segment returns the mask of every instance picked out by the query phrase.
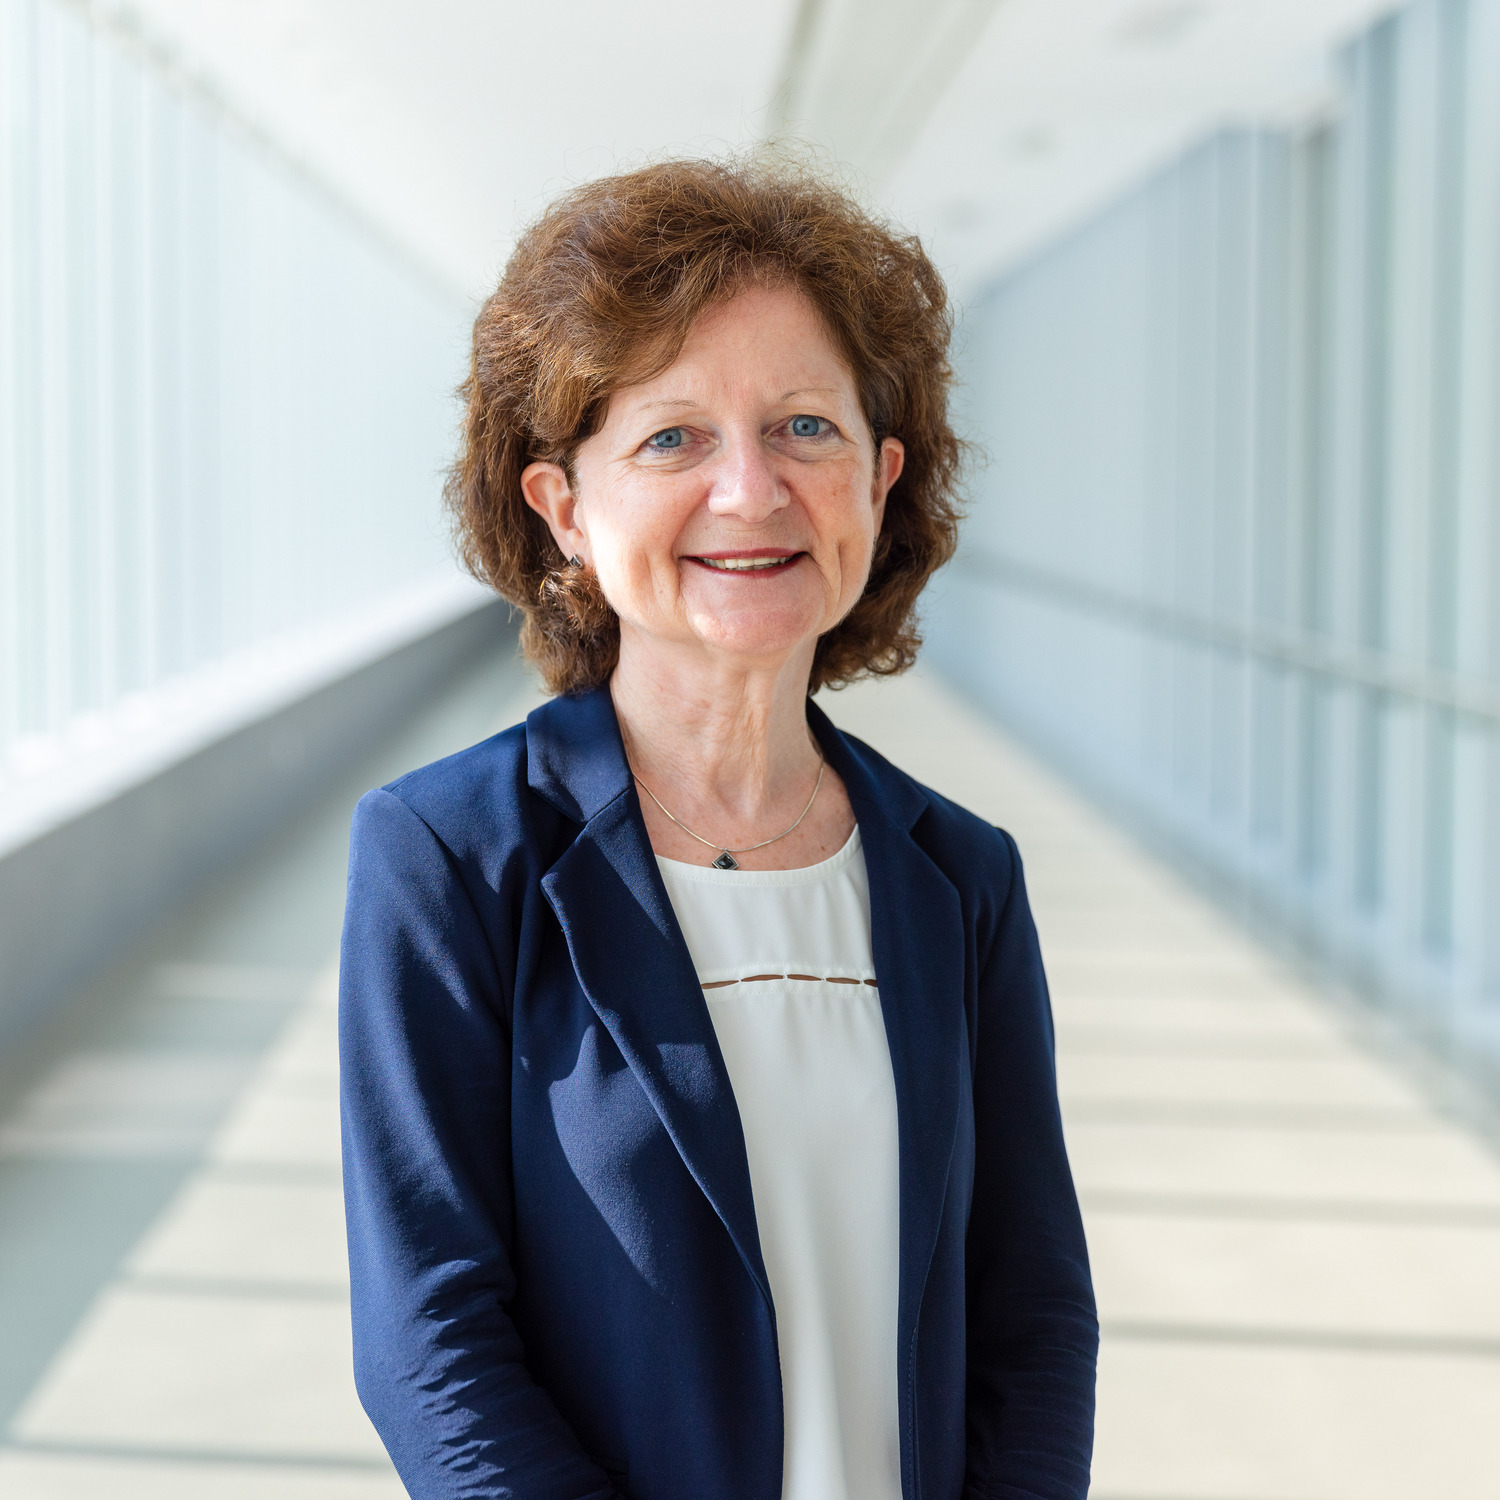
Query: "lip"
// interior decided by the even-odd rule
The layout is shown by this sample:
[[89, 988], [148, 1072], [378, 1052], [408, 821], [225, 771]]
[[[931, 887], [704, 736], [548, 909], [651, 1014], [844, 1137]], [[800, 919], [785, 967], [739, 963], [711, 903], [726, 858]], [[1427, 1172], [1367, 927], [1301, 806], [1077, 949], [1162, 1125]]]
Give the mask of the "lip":
[[800, 555], [801, 549], [770, 547], [744, 549], [730, 549], [690, 555], [691, 560], [722, 560], [776, 558], [786, 558]]
[[[735, 576], [741, 578], [766, 578], [782, 575], [807, 553], [798, 549], [765, 547], [749, 549], [722, 550], [709, 553], [686, 555], [684, 561], [695, 563], [704, 570], [720, 576]], [[762, 566], [746, 567], [745, 563], [758, 563]], [[743, 565], [735, 568], [735, 562]]]

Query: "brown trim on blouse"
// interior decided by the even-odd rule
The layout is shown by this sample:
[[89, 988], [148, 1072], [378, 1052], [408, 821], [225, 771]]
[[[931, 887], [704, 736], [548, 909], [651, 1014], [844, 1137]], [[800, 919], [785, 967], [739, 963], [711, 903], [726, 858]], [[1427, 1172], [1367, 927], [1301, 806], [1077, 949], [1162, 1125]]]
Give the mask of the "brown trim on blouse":
[[761, 974], [746, 976], [742, 979], [706, 982], [701, 984], [702, 990], [710, 990], [731, 986], [736, 984], [787, 979], [808, 982], [822, 982], [852, 985], [864, 984], [871, 987], [878, 987], [878, 981], [874, 979], [861, 980], [842, 976], [821, 976], [793, 973], [787, 974]]

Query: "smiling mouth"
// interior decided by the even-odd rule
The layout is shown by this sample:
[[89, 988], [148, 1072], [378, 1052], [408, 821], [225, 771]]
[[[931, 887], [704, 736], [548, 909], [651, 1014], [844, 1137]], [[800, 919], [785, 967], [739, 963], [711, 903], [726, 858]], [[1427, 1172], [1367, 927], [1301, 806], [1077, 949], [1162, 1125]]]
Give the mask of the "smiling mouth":
[[715, 571], [761, 573], [784, 570], [805, 555], [802, 551], [788, 555], [774, 556], [704, 557], [692, 557], [688, 560]]

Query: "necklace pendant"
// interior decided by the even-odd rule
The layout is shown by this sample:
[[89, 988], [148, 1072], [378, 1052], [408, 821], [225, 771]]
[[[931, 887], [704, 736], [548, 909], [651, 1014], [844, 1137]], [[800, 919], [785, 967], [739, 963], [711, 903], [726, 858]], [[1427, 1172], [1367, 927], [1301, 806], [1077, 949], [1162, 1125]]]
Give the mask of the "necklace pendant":
[[738, 863], [726, 848], [712, 862], [712, 867], [727, 871], [740, 869]]

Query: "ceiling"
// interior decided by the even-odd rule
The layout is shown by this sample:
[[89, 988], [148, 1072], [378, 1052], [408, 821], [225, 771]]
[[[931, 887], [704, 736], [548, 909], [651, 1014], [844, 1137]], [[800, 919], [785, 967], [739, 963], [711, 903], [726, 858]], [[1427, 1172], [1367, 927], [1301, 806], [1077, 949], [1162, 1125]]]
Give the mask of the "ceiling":
[[922, 234], [964, 297], [1223, 119], [1285, 118], [1325, 106], [1331, 91], [1330, 50], [1390, 4], [1390, 0], [735, 0], [548, 0], [165, 0], [94, 0], [88, 11], [103, 24], [130, 28], [383, 227], [453, 287], [477, 297], [491, 285], [518, 228], [564, 185], [670, 153], [719, 153], [773, 136], [809, 142], [863, 192]]
[[562, 187], [662, 153], [719, 152], [764, 136], [796, 0], [752, 0], [744, 6], [688, 0], [145, 0], [108, 0], [93, 11], [135, 29], [229, 105], [381, 224], [455, 286], [474, 296], [490, 288], [517, 230]]
[[1230, 122], [1290, 122], [1323, 114], [1337, 101], [1337, 48], [1392, 5], [1390, 0], [997, 0], [990, 19], [883, 182], [883, 195], [902, 219], [923, 233], [962, 296], [1071, 226], [1218, 125]]

